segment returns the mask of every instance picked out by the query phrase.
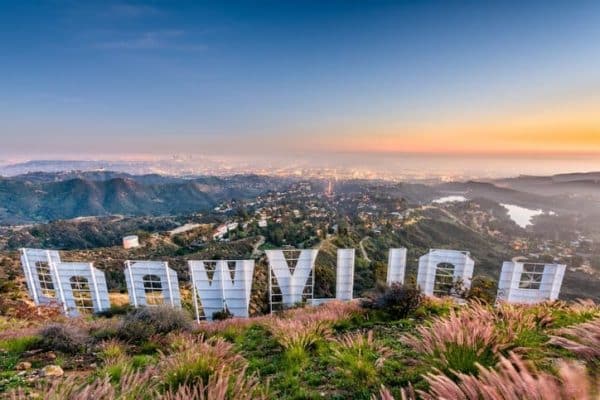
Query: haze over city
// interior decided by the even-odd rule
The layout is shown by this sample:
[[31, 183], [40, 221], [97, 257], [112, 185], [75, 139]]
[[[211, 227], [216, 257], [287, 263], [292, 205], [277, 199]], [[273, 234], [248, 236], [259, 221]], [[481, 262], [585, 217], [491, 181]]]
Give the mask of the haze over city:
[[37, 159], [142, 160], [170, 159], [173, 155], [233, 157], [260, 168], [290, 157], [300, 163], [330, 167], [350, 165], [378, 169], [382, 160], [389, 160], [393, 169], [429, 167], [432, 171], [491, 169], [500, 174], [573, 172], [600, 169], [600, 51], [600, 3], [592, 1], [571, 3], [556, 1], [518, 3], [498, 2], [469, 4], [434, 2], [215, 2], [94, 2], [44, 1], [3, 3], [0, 18], [0, 87], [1, 164]]

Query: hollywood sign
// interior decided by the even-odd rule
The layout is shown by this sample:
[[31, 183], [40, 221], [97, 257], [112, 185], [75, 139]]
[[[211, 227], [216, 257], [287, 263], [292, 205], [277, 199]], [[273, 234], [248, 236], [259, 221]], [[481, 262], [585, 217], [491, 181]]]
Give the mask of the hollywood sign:
[[[29, 294], [36, 305], [58, 302], [63, 308], [66, 315], [73, 316], [88, 312], [101, 312], [110, 308], [109, 296], [104, 272], [94, 268], [93, 263], [73, 262], [62, 262], [58, 250], [21, 249], [21, 260]], [[248, 317], [255, 260], [189, 260], [188, 264], [196, 319], [212, 319], [213, 313], [227, 309], [235, 317]], [[265, 250], [269, 267], [269, 294], [271, 310], [289, 307], [301, 302], [307, 301], [318, 304], [332, 299], [314, 299], [314, 269], [318, 252], [317, 248], [300, 250]], [[511, 262], [505, 262], [501, 269], [497, 299], [515, 303], [533, 303], [558, 299], [566, 265]], [[181, 308], [181, 297], [177, 273], [169, 267], [167, 262], [151, 261], [126, 261], [124, 270], [130, 304], [135, 307], [165, 305]], [[470, 288], [475, 263], [467, 251], [432, 249], [418, 260], [417, 284], [427, 296], [452, 295], [458, 286], [465, 290]], [[355, 249], [338, 249], [337, 256], [335, 299], [345, 301], [353, 299]], [[405, 248], [389, 249], [387, 276], [387, 284], [404, 283], [407, 253]]]

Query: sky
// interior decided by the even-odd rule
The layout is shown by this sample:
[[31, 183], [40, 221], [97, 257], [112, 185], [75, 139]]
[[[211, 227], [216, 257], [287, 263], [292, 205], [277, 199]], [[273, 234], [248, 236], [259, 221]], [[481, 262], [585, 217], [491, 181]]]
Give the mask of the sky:
[[337, 154], [429, 154], [512, 157], [600, 157], [600, 1], [291, 1], [61, 1], [0, 1], [0, 160], [43, 158], [140, 157], [179, 154], [241, 154], [266, 156], [270, 154], [319, 154], [332, 158]]

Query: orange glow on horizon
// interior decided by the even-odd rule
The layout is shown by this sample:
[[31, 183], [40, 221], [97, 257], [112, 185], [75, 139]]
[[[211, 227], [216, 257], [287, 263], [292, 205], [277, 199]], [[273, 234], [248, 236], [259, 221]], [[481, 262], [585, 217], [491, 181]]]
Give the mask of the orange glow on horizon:
[[504, 117], [482, 118], [464, 121], [444, 121], [425, 123], [388, 125], [362, 132], [357, 128], [343, 135], [343, 139], [336, 135], [335, 141], [322, 141], [320, 144], [332, 149], [351, 152], [450, 154], [539, 155], [600, 155], [600, 106], [594, 104], [581, 106], [576, 110], [545, 110], [536, 114], [518, 117]]

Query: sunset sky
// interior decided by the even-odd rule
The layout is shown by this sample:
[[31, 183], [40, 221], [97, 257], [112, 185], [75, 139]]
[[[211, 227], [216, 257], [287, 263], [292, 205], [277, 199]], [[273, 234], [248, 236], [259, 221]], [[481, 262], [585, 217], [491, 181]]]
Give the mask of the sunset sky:
[[212, 153], [267, 154], [271, 152], [414, 153], [521, 155], [600, 155], [600, 1], [485, 1], [306, 1], [200, 2], [194, 1], [104, 2], [50, 0], [46, 1], [2, 1], [0, 5], [0, 159], [137, 154]]

